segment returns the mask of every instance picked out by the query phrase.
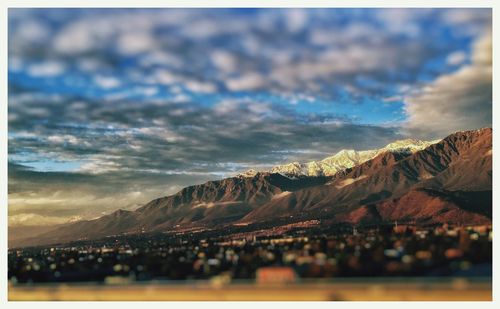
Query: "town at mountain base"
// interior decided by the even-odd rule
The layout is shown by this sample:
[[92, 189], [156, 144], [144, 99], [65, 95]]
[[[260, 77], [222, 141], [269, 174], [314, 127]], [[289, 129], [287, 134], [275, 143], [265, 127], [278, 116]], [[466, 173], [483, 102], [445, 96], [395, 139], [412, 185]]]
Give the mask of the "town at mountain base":
[[212, 229], [261, 223], [280, 225], [314, 219], [323, 224], [375, 225], [396, 222], [403, 224], [424, 225], [450, 224], [463, 226], [491, 224], [492, 212], [492, 128], [484, 128], [477, 130], [456, 132], [440, 141], [425, 144], [419, 143], [420, 148], [396, 147], [370, 153], [374, 157], [337, 171], [333, 174], [321, 173], [310, 175], [251, 171], [234, 177], [187, 187], [173, 195], [156, 199], [134, 211], [119, 210], [109, 215], [93, 220], [68, 223], [36, 236], [9, 238], [9, 247], [62, 243], [71, 241], [95, 239], [113, 235], [196, 229]]

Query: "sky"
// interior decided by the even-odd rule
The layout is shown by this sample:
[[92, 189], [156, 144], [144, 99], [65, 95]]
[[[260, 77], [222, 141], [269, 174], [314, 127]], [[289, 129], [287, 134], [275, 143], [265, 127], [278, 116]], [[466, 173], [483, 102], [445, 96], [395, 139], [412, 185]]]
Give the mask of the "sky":
[[120, 209], [134, 209], [154, 198], [172, 194], [186, 186], [231, 176], [251, 168], [264, 170], [276, 164], [323, 159], [342, 149], [364, 150], [382, 147], [395, 140], [406, 138], [434, 140], [458, 131], [492, 126], [491, 9], [10, 9], [8, 23], [8, 149], [9, 225], [48, 225], [98, 217]]

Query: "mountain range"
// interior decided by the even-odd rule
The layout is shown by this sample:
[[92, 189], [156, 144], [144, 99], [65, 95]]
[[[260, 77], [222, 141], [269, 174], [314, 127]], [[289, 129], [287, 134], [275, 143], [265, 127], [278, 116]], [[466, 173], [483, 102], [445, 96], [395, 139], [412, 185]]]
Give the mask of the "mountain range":
[[430, 142], [412, 139], [406, 139], [391, 143], [381, 149], [377, 149], [362, 151], [357, 151], [353, 149], [345, 149], [332, 156], [326, 158], [320, 161], [313, 161], [305, 163], [293, 162], [288, 164], [275, 166], [268, 172], [273, 173], [278, 173], [289, 176], [333, 176], [338, 172], [355, 166], [370, 160], [383, 153], [390, 152], [406, 153], [409, 154], [422, 150], [431, 145], [440, 141], [438, 140], [432, 141]]
[[459, 225], [472, 225], [491, 224], [492, 212], [492, 128], [484, 128], [477, 130], [456, 132], [439, 141], [427, 142], [412, 140], [399, 141], [377, 150], [361, 151], [345, 150], [321, 161], [305, 163], [294, 163], [278, 166], [264, 172], [248, 171], [237, 176], [187, 187], [175, 194], [153, 200], [134, 211], [120, 210], [97, 219], [75, 222], [62, 225], [33, 237], [15, 237], [15, 241], [10, 241], [9, 246], [22, 246], [61, 243], [77, 240], [86, 240], [121, 234], [211, 228], [268, 222], [277, 225], [286, 222], [315, 219], [324, 224], [387, 224], [395, 221], [418, 225], [454, 224]]

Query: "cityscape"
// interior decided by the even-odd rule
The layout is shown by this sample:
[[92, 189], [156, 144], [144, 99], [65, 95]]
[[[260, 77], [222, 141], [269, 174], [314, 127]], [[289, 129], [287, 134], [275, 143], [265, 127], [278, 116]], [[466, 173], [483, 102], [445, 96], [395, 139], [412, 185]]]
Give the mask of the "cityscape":
[[[375, 229], [352, 229], [346, 226], [337, 229], [317, 228], [292, 230], [281, 235], [270, 236], [242, 236], [214, 237], [208, 232], [113, 237], [91, 242], [78, 242], [63, 246], [17, 249], [9, 250], [9, 280], [21, 283], [56, 282], [114, 282], [161, 280], [225, 280], [226, 284], [234, 280], [255, 280], [263, 282], [275, 280], [292, 281], [309, 278], [364, 277], [383, 276], [416, 276], [420, 277], [453, 276], [478, 277], [492, 275], [492, 226], [470, 227], [452, 227], [446, 226], [424, 229], [401, 225], [397, 227], [386, 226]], [[267, 278], [257, 275], [263, 270], [270, 269], [287, 266], [294, 276]]]

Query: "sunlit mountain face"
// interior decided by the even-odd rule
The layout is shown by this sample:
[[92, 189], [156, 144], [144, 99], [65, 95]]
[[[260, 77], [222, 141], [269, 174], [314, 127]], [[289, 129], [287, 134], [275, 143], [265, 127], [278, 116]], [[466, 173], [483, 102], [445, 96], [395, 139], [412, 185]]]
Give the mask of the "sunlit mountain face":
[[9, 225], [51, 225], [99, 217], [120, 209], [133, 210], [155, 198], [175, 193], [186, 186], [233, 176], [250, 169], [261, 171], [292, 162], [320, 161], [346, 149], [361, 151], [380, 149], [392, 142], [411, 138], [426, 141], [439, 140], [454, 132], [492, 126], [491, 9], [115, 9], [10, 9], [8, 25], [9, 95], [8, 106], [9, 128]]

